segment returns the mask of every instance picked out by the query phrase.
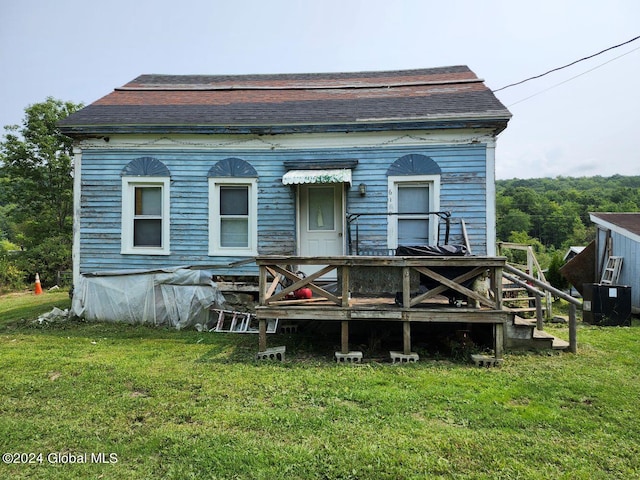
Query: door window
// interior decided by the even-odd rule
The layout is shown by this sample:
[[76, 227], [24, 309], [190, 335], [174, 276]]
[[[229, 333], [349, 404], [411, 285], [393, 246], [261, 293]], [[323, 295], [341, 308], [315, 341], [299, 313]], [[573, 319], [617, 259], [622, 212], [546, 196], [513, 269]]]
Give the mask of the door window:
[[334, 195], [334, 186], [328, 186], [326, 187], [309, 187], [308, 193], [309, 197], [308, 202], [308, 231], [330, 231], [335, 230]]

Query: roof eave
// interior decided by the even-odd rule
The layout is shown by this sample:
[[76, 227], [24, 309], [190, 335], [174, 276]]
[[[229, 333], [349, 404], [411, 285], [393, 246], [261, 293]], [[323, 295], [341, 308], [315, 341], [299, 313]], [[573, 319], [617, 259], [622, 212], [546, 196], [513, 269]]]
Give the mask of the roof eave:
[[329, 133], [413, 130], [474, 129], [485, 129], [492, 130], [496, 136], [506, 128], [511, 115], [495, 115], [486, 117], [424, 118], [411, 118], [398, 120], [390, 118], [359, 119], [355, 122], [334, 123], [268, 124], [257, 124], [253, 125], [243, 124], [122, 124], [88, 125], [62, 125], [58, 127], [61, 133], [73, 138], [118, 134], [262, 134], [266, 135], [300, 133]]
[[[615, 232], [640, 244], [640, 235], [637, 234], [625, 227], [612, 222], [598, 215], [598, 213], [610, 213], [608, 212], [589, 212], [590, 220], [597, 225], [610, 231]], [[635, 213], [634, 211], [629, 213]]]

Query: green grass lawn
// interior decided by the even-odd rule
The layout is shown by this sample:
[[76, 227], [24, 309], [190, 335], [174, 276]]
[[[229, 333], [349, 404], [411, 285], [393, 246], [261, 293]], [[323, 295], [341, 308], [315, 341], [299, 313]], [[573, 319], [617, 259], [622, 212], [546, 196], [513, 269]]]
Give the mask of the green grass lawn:
[[[404, 479], [457, 478], [623, 479], [640, 478], [640, 328], [606, 328], [579, 326], [579, 354], [507, 354], [502, 368], [484, 369], [445, 360], [425, 359], [416, 364], [367, 363], [362, 365], [335, 365], [329, 355], [309, 355], [306, 347], [313, 339], [293, 335], [268, 338], [270, 345], [288, 345], [286, 363], [254, 361], [258, 339], [253, 335], [203, 333], [137, 326], [75, 322], [52, 326], [34, 325], [30, 320], [55, 305], [66, 309], [69, 299], [61, 293], [37, 296], [0, 297], [0, 453], [32, 453], [31, 464], [0, 464], [0, 478], [55, 478], [148, 479], [152, 478], [275, 479]], [[566, 339], [566, 326], [552, 330]]]

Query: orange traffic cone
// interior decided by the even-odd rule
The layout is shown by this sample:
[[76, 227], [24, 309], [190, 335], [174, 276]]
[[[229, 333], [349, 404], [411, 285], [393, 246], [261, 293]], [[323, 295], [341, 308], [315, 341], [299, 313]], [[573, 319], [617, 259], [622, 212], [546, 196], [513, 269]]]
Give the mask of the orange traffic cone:
[[35, 295], [38, 295], [43, 293], [40, 280], [39, 275], [40, 274], [36, 273], [35, 282]]

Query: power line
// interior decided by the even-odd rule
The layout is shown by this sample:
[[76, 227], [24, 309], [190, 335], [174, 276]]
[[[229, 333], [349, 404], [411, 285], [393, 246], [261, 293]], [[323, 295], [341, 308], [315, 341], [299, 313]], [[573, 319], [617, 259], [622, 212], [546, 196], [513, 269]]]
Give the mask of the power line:
[[543, 90], [533, 94], [529, 96], [519, 100], [507, 106], [509, 108], [522, 102], [546, 92], [575, 79], [602, 67], [620, 58], [636, 51], [640, 49], [640, 47], [636, 48], [607, 61], [588, 70], [572, 77], [549, 87]]
[[532, 80], [540, 78], [549, 74], [569, 67], [583, 61], [593, 58], [606, 52], [623, 46], [640, 39], [640, 35], [629, 40], [614, 46], [605, 49], [601, 51], [586, 57], [581, 58], [570, 63], [550, 70], [541, 74], [527, 78], [518, 82], [513, 83], [497, 89], [493, 90], [493, 93], [495, 93], [511, 87], [519, 85]]

